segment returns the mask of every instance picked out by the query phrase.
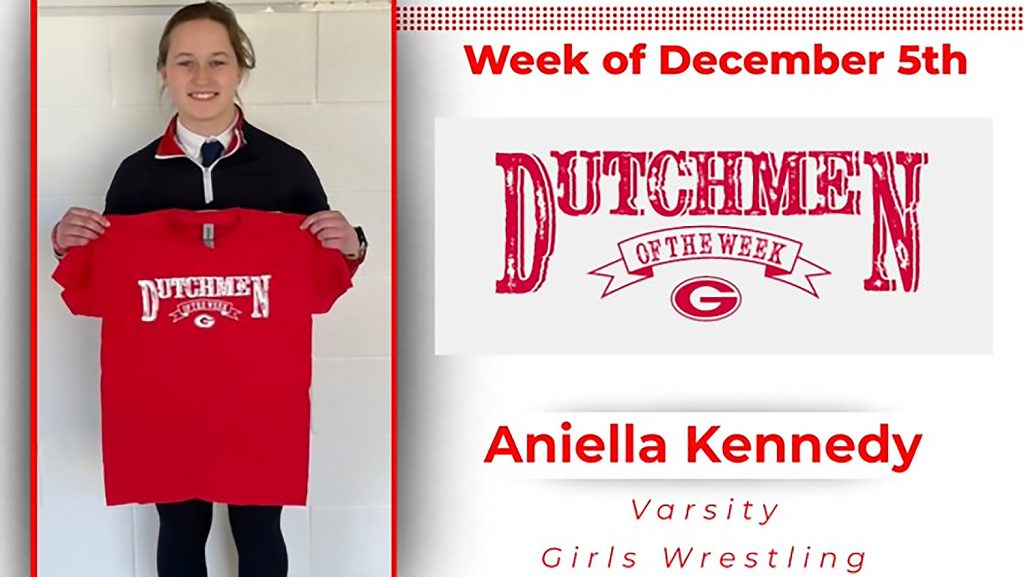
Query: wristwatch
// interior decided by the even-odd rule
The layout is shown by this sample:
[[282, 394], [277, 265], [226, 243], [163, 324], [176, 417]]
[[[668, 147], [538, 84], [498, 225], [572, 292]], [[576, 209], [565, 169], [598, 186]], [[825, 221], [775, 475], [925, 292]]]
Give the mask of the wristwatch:
[[53, 227], [51, 231], [51, 244], [53, 249], [53, 253], [56, 259], [60, 260], [65, 256], [67, 249], [60, 246], [57, 237], [57, 230], [59, 226], [60, 222], [58, 221]]
[[360, 260], [364, 258], [367, 250], [368, 244], [365, 234], [361, 226], [355, 226], [354, 229], [357, 235], [357, 238], [359, 242], [359, 249], [357, 254], [353, 255], [345, 254], [346, 258], [353, 260]]

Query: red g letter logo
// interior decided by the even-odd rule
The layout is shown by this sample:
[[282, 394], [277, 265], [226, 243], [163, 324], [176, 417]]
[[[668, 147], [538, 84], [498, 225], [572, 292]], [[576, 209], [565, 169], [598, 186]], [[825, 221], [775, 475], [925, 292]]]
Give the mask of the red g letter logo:
[[731, 315], [739, 308], [741, 301], [741, 295], [737, 287], [730, 282], [716, 277], [704, 276], [689, 279], [682, 282], [673, 291], [671, 297], [672, 305], [678, 313], [688, 318], [698, 321], [715, 321], [723, 319]]

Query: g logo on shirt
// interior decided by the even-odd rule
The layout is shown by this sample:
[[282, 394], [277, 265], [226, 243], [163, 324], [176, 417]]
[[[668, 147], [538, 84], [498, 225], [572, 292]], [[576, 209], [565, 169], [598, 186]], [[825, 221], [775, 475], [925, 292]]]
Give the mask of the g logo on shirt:
[[211, 315], [203, 313], [196, 316], [194, 320], [194, 324], [198, 327], [203, 329], [210, 328], [215, 324], [215, 318]]

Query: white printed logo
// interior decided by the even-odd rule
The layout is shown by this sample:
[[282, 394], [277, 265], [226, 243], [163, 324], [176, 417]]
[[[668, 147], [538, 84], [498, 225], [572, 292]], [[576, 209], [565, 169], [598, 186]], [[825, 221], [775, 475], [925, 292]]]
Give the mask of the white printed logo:
[[197, 327], [202, 328], [209, 328], [213, 326], [216, 322], [214, 317], [206, 313], [201, 314], [196, 316], [194, 323]]
[[210, 328], [217, 322], [214, 314], [237, 321], [242, 313], [229, 299], [241, 297], [252, 297], [251, 319], [269, 318], [269, 295], [271, 275], [252, 276], [225, 276], [179, 277], [139, 280], [138, 284], [141, 292], [142, 322], [153, 322], [157, 319], [161, 301], [168, 299], [190, 299], [178, 304], [169, 314], [175, 323], [197, 313], [192, 322], [199, 328]]

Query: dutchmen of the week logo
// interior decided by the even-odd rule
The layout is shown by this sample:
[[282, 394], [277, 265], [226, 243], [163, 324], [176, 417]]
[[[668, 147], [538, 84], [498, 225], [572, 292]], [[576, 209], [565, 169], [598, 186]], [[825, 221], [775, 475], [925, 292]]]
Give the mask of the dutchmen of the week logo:
[[[686, 271], [669, 297], [673, 309], [684, 317], [702, 322], [725, 319], [736, 313], [742, 301], [740, 289], [728, 279], [703, 275], [700, 264], [718, 260], [759, 267], [766, 281], [785, 283], [817, 300], [823, 296], [816, 284], [827, 285], [830, 268], [851, 266], [850, 262], [827, 263], [800, 239], [773, 231], [780, 218], [811, 218], [833, 215], [872, 218], [872, 247], [862, 262], [864, 291], [913, 293], [918, 290], [920, 254], [918, 216], [921, 172], [929, 159], [925, 152], [873, 150], [796, 151], [730, 150], [704, 151], [567, 151], [551, 151], [553, 173], [538, 155], [522, 152], [498, 152], [494, 160], [504, 173], [505, 225], [504, 275], [496, 283], [496, 293], [526, 294], [542, 290], [556, 247], [557, 219], [599, 216], [656, 218], [664, 224], [609, 243], [610, 259], [589, 271], [603, 283], [602, 299], [654, 277], [656, 270], [672, 274]], [[750, 226], [734, 226], [735, 217], [749, 217]], [[729, 217], [728, 226], [718, 217]]]
[[188, 299], [178, 303], [168, 315], [174, 323], [190, 318], [195, 326], [202, 329], [212, 328], [219, 317], [238, 322], [242, 311], [235, 306], [234, 302], [241, 298], [252, 303], [251, 319], [269, 318], [270, 304], [269, 296], [271, 275], [253, 275], [249, 276], [201, 276], [160, 278], [139, 280], [138, 285], [141, 292], [142, 322], [153, 322], [157, 320], [162, 299]]

